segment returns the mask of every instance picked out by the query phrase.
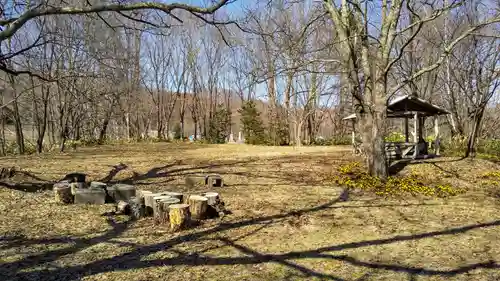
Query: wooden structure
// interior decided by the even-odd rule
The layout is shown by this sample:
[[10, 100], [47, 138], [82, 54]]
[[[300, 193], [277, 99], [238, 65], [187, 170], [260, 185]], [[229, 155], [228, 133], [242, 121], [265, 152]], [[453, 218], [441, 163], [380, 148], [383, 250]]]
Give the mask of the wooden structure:
[[[451, 114], [443, 108], [441, 108], [415, 96], [407, 95], [396, 98], [387, 105], [387, 118], [404, 118], [404, 128], [405, 142], [386, 142], [386, 154], [389, 160], [393, 158], [399, 159], [404, 158], [411, 158], [416, 159], [422, 157], [427, 157], [430, 155], [428, 145], [425, 141], [423, 135], [423, 130], [425, 122], [425, 118], [435, 116], [434, 121], [434, 127], [435, 141], [433, 145], [434, 149], [434, 155], [439, 155], [439, 125], [437, 116]], [[345, 120], [351, 120], [353, 125], [352, 140], [353, 147], [355, 152], [359, 152], [359, 143], [356, 139], [355, 127], [356, 114], [352, 114], [342, 119]], [[413, 119], [413, 139], [410, 141], [409, 123], [409, 119]]]

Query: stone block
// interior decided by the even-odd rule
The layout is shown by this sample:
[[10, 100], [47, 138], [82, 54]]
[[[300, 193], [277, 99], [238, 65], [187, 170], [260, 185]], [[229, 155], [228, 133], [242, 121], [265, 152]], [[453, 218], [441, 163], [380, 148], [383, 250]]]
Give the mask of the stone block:
[[208, 188], [219, 187], [223, 187], [223, 180], [221, 176], [219, 175], [209, 175], [205, 177], [205, 183]]
[[131, 198], [136, 196], [136, 188], [134, 185], [124, 184], [115, 184], [115, 185], [107, 187], [107, 192], [114, 202], [123, 201], [129, 201], [130, 199]]
[[77, 189], [75, 193], [74, 199], [74, 203], [77, 204], [105, 204], [106, 193], [104, 190], [100, 189]]

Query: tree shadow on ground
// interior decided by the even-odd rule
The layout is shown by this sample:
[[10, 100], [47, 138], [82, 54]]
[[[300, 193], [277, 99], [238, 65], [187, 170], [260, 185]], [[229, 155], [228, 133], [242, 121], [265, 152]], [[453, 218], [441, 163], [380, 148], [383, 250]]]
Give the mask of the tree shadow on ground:
[[[140, 173], [134, 172], [134, 175], [124, 179], [115, 180], [114, 178], [118, 173], [116, 169], [111, 171], [102, 181], [110, 184], [117, 183], [122, 183], [142, 185], [149, 185], [141, 181], [162, 178], [165, 180], [161, 183], [167, 183], [172, 181], [177, 177], [199, 176], [207, 173], [207, 170], [215, 174], [238, 176], [250, 178], [262, 178], [280, 180], [287, 183], [292, 183], [300, 185], [317, 185], [322, 183], [324, 179], [313, 180], [306, 176], [311, 174], [307, 172], [300, 174], [294, 171], [289, 171], [280, 167], [284, 164], [300, 163], [307, 160], [317, 159], [318, 156], [277, 156], [279, 157], [251, 158], [243, 160], [227, 160], [215, 161], [211, 163], [198, 163], [189, 165], [179, 161], [152, 168], [144, 173]], [[248, 171], [227, 171], [226, 168], [252, 168], [252, 165], [259, 167], [266, 165], [274, 167], [274, 171], [268, 169], [264, 172]], [[347, 159], [336, 159], [334, 162], [340, 164], [349, 162]]]
[[37, 192], [41, 192], [46, 190], [50, 190], [55, 182], [50, 180], [41, 178], [34, 174], [26, 171], [15, 171], [12, 176], [16, 178], [21, 177], [23, 178], [22, 182], [14, 182], [18, 180], [6, 180], [0, 181], [0, 186], [15, 190], [32, 193]]
[[461, 158], [434, 160], [440, 158], [418, 159], [417, 160], [411, 159], [404, 159], [398, 160], [394, 162], [389, 165], [389, 174], [392, 175], [396, 175], [402, 171], [406, 167], [410, 165], [429, 164], [433, 165], [434, 166], [444, 172], [447, 173], [451, 174], [455, 176], [459, 176], [456, 173], [449, 171], [446, 170], [437, 164], [441, 163], [445, 163], [460, 162], [468, 158], [463, 157], [459, 157]]
[[[10, 247], [28, 246], [38, 244], [47, 245], [71, 242], [71, 246], [45, 252], [29, 255], [21, 260], [14, 263], [3, 263], [0, 272], [2, 276], [9, 276], [8, 272], [16, 271], [22, 268], [28, 268], [56, 261], [61, 257], [76, 253], [97, 244], [104, 242], [108, 242], [113, 243], [112, 239], [120, 236], [130, 225], [131, 221], [126, 221], [121, 223], [117, 223], [111, 218], [107, 218], [106, 222], [111, 226], [111, 229], [107, 231], [103, 234], [92, 238], [77, 238], [65, 237], [53, 238], [31, 239], [24, 239], [20, 237], [4, 238], [0, 240], [7, 241], [7, 244], [0, 246], [0, 249], [4, 249]], [[29, 278], [20, 278], [20, 280], [32, 280]], [[50, 279], [50, 276], [46, 276], [41, 279]], [[123, 244], [121, 241], [119, 244]]]
[[[313, 207], [280, 214], [259, 217], [232, 222], [222, 223], [212, 228], [183, 234], [155, 244], [135, 246], [132, 251], [111, 257], [94, 261], [81, 265], [73, 265], [49, 270], [43, 269], [26, 270], [33, 267], [56, 261], [60, 257], [78, 252], [85, 248], [111, 239], [120, 235], [128, 224], [121, 224], [113, 226], [113, 230], [96, 238], [80, 239], [71, 247], [30, 256], [18, 261], [3, 264], [0, 270], [0, 275], [17, 278], [17, 280], [45, 280], [60, 276], [70, 276], [72, 280], [107, 272], [155, 267], [184, 265], [191, 266], [244, 265], [253, 265], [267, 263], [276, 263], [284, 266], [304, 277], [316, 277], [333, 280], [345, 280], [337, 276], [320, 272], [297, 262], [304, 259], [312, 259], [333, 260], [370, 270], [381, 270], [408, 274], [412, 278], [416, 276], [438, 276], [447, 278], [467, 273], [476, 269], [500, 269], [499, 264], [493, 260], [473, 264], [469, 264], [448, 270], [432, 269], [424, 267], [415, 267], [397, 264], [379, 263], [363, 260], [344, 254], [337, 254], [331, 253], [352, 249], [389, 244], [406, 241], [413, 241], [428, 238], [465, 233], [469, 231], [484, 228], [500, 226], [500, 220], [463, 226], [436, 231], [413, 234], [398, 235], [387, 238], [350, 242], [303, 251], [293, 251], [277, 254], [261, 253], [256, 250], [237, 243], [243, 237], [254, 234], [274, 223], [279, 223], [284, 219], [293, 216], [299, 216], [333, 207], [337, 203], [349, 197], [348, 190], [344, 190], [337, 198], [326, 203]], [[244, 255], [233, 257], [220, 257], [202, 254], [208, 249], [187, 253], [171, 248], [184, 243], [204, 240], [219, 241], [222, 245], [215, 247], [233, 247]], [[242, 236], [231, 239], [223, 235], [212, 237], [207, 236], [230, 230], [247, 226], [259, 226], [254, 230]], [[171, 250], [178, 254], [174, 257], [150, 259], [143, 258], [164, 250]]]

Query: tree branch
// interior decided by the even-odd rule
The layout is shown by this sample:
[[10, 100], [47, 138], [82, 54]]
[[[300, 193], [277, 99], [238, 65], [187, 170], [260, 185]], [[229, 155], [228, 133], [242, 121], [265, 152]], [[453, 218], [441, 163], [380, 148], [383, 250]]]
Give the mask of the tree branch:
[[204, 8], [181, 3], [166, 4], [157, 2], [144, 2], [128, 4], [102, 4], [89, 7], [78, 8], [76, 7], [47, 7], [43, 8], [39, 7], [31, 9], [27, 11], [18, 17], [2, 20], [0, 20], [0, 26], [8, 26], [0, 32], [0, 42], [11, 37], [30, 20], [39, 17], [51, 15], [74, 14], [85, 14], [112, 11], [117, 12], [121, 11], [144, 10], [158, 10], [170, 15], [172, 11], [177, 9], [199, 14], [212, 14], [232, 0], [220, 0], [211, 6]]
[[443, 63], [445, 59], [451, 52], [456, 45], [463, 40], [472, 34], [476, 31], [486, 26], [491, 24], [500, 22], [500, 15], [477, 25], [471, 27], [464, 32], [454, 40], [450, 44], [444, 48], [444, 50], [439, 59], [435, 63], [420, 70], [412, 75], [407, 79], [406, 79], [390, 90], [388, 92], [387, 96], [391, 96], [403, 87], [412, 81], [421, 76], [427, 73], [436, 69]]

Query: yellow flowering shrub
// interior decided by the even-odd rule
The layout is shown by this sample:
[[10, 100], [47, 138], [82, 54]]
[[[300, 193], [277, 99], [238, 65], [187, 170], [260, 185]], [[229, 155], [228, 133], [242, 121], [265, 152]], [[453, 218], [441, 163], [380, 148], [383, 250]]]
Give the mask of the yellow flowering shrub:
[[371, 176], [367, 173], [361, 170], [361, 166], [359, 162], [354, 162], [340, 166], [338, 170], [339, 174], [334, 176], [334, 181], [340, 185], [349, 188], [371, 191], [378, 195], [382, 196], [405, 195], [403, 194], [419, 195], [441, 197], [454, 196], [465, 192], [465, 189], [455, 188], [447, 184], [439, 184], [439, 183], [428, 185], [421, 181], [415, 173], [404, 177], [389, 177], [385, 182], [376, 177]]
[[481, 178], [485, 179], [480, 182], [484, 186], [500, 186], [500, 171], [496, 171], [494, 172], [487, 172], [483, 174], [482, 174]]

